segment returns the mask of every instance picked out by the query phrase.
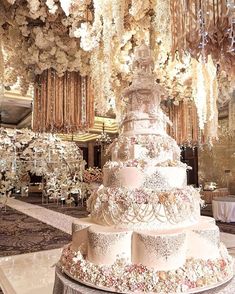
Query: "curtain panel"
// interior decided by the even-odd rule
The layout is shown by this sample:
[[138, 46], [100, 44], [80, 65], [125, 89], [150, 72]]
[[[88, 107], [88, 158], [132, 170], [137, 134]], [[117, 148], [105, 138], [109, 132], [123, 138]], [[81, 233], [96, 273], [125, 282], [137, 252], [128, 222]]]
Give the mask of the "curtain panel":
[[34, 89], [33, 123], [33, 130], [37, 132], [68, 133], [70, 133], [89, 130], [88, 129], [94, 125], [94, 98], [90, 78], [86, 76], [82, 77], [78, 72], [67, 72], [61, 77], [56, 74], [55, 70], [49, 69], [36, 77]]

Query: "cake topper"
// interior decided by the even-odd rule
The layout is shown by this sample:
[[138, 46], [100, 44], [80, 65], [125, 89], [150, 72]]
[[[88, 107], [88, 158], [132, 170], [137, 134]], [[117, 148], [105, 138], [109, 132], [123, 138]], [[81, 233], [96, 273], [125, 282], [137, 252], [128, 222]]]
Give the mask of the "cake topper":
[[144, 40], [142, 40], [141, 43], [141, 45], [136, 49], [134, 57], [133, 68], [134, 73], [135, 71], [148, 74], [150, 73], [151, 74], [153, 70], [154, 66], [154, 62], [152, 57], [150, 48], [146, 45]]
[[152, 112], [159, 107], [160, 102], [163, 91], [161, 86], [156, 83], [155, 79], [155, 75], [153, 71], [154, 67], [154, 61], [151, 55], [151, 51], [149, 47], [142, 41], [140, 46], [135, 50], [134, 59], [132, 67], [133, 71], [133, 75], [132, 84], [123, 91], [123, 97], [127, 99], [125, 99], [127, 105], [126, 112], [138, 112], [147, 113], [152, 116]]

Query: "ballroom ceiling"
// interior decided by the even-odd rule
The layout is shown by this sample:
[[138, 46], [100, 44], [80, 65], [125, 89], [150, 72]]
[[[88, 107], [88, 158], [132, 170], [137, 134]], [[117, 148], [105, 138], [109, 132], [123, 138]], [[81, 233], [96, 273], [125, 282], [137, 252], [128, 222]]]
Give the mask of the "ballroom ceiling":
[[18, 90], [14, 89], [11, 90], [4, 90], [3, 95], [1, 98], [0, 102], [1, 122], [1, 126], [13, 128], [21, 128], [28, 127], [30, 126], [32, 109], [32, 96], [28, 93], [27, 96], [22, 96]]

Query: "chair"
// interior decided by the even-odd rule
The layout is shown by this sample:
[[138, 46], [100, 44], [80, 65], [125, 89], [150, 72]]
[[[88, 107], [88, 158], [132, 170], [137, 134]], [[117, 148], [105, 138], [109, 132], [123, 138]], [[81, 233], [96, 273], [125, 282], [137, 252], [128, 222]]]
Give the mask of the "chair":
[[3, 196], [0, 196], [0, 209], [1, 209], [3, 208], [6, 213], [7, 202], [9, 199], [12, 193], [12, 191], [7, 191], [9, 192], [5, 192]]
[[28, 193], [29, 189], [28, 186], [24, 185], [26, 186], [22, 186], [21, 189], [21, 197], [28, 197]]
[[44, 188], [42, 191], [42, 195], [41, 193], [42, 197], [42, 205], [45, 205], [43, 204], [48, 205], [49, 201], [49, 196], [47, 192], [46, 192]]

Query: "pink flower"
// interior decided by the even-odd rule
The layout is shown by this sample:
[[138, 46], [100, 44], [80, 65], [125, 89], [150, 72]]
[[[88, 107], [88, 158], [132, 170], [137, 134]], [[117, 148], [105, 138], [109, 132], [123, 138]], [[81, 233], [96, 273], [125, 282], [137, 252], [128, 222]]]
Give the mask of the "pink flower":
[[136, 190], [135, 193], [135, 200], [137, 204], [139, 204], [146, 203], [148, 199], [148, 195], [141, 190]]

